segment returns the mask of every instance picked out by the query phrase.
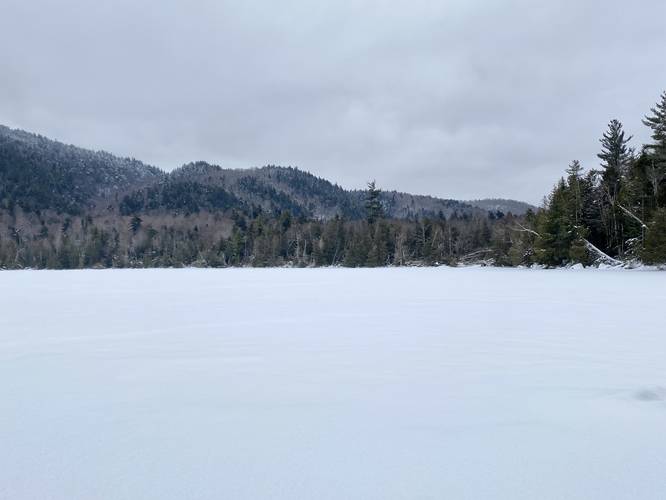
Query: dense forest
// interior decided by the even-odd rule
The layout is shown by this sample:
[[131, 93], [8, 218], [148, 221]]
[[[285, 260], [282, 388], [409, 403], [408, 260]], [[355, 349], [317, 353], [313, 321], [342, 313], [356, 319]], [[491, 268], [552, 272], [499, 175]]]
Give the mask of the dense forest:
[[138, 161], [69, 146], [36, 135], [0, 126], [0, 268], [76, 268], [91, 267], [341, 265], [359, 266], [452, 264], [479, 260], [510, 264], [506, 259], [502, 234], [532, 206], [525, 203], [499, 199], [464, 202], [376, 189], [373, 183], [368, 190], [348, 190], [296, 168], [271, 166], [233, 170], [201, 162], [190, 163], [168, 174]]
[[468, 202], [382, 191], [371, 181], [366, 191], [350, 191], [296, 168], [271, 166], [245, 170], [224, 169], [204, 162], [190, 163], [168, 174], [133, 159], [121, 159], [105, 153], [85, 150], [0, 126], [0, 268], [166, 267], [185, 266], [349, 266], [424, 265], [481, 263], [496, 266], [595, 264], [626, 265], [666, 263], [666, 92], [643, 120], [652, 132], [652, 142], [635, 151], [621, 123], [612, 119], [600, 140], [599, 165], [585, 171], [578, 161], [572, 161], [540, 209], [512, 200], [480, 200]]
[[630, 146], [631, 136], [627, 136], [620, 121], [612, 120], [600, 140], [599, 167], [585, 172], [579, 161], [573, 161], [565, 171], [566, 176], [560, 179], [547, 199], [542, 210], [528, 216], [527, 224], [522, 230], [525, 238], [520, 244], [530, 250], [529, 261], [552, 266], [574, 263], [588, 264], [599, 261], [617, 265], [626, 262], [641, 262], [656, 264], [666, 263], [666, 91], [643, 120], [643, 124], [650, 128], [652, 141], [636, 151]]
[[131, 214], [76, 215], [31, 213], [18, 209], [0, 214], [0, 225], [6, 227], [6, 233], [0, 241], [0, 264], [6, 268], [159, 267], [184, 266], [273, 266], [284, 265], [307, 266], [342, 265], [346, 266], [427, 265], [493, 260], [502, 264], [517, 264], [520, 260], [504, 261], [510, 253], [505, 246], [506, 236], [520, 216], [472, 211], [452, 214], [447, 218], [442, 211], [434, 217], [420, 217], [413, 219], [390, 219], [386, 217], [379, 190], [370, 185], [363, 218], [346, 218], [336, 215], [329, 219], [314, 219], [285, 210], [270, 212], [256, 206], [245, 209], [182, 211], [148, 210]]

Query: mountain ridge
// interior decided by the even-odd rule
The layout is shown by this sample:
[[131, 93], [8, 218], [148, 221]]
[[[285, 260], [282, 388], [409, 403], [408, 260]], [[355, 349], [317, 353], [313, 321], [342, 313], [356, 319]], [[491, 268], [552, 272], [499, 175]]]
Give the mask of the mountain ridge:
[[[77, 214], [90, 211], [118, 212], [123, 215], [147, 211], [197, 212], [201, 210], [215, 211], [235, 209], [245, 211], [259, 209], [276, 213], [287, 210], [297, 216], [329, 220], [336, 216], [352, 219], [363, 219], [365, 190], [343, 189], [337, 184], [298, 168], [272, 165], [243, 169], [226, 168], [203, 161], [191, 162], [169, 172], [132, 158], [123, 158], [104, 151], [95, 151], [64, 143], [33, 133], [0, 125], [0, 208], [11, 209], [17, 205], [28, 211], [52, 210]], [[523, 202], [500, 199], [465, 201], [393, 191], [382, 191], [381, 198], [387, 217], [397, 219], [478, 214], [484, 212], [512, 212], [517, 216], [532, 206]]]

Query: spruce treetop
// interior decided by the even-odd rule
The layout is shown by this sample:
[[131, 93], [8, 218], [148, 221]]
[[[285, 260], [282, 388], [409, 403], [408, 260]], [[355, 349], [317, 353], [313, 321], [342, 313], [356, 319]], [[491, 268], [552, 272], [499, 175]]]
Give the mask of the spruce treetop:
[[645, 125], [652, 129], [652, 138], [656, 144], [649, 147], [662, 150], [662, 154], [666, 154], [666, 90], [661, 94], [660, 101], [655, 106], [651, 108], [651, 115], [648, 115], [642, 120]]
[[374, 180], [367, 184], [368, 189], [367, 190], [365, 206], [367, 219], [371, 224], [383, 217], [383, 207], [380, 198], [381, 190], [377, 188]]

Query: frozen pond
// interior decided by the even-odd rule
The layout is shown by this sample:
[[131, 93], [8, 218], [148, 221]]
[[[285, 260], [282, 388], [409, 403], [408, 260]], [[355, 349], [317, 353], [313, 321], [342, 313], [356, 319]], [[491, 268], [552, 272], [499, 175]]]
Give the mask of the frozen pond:
[[634, 271], [554, 271], [438, 268], [434, 269], [318, 269], [142, 270], [1, 272], [0, 282], [0, 498], [13, 500], [318, 499], [666, 499], [666, 273]]

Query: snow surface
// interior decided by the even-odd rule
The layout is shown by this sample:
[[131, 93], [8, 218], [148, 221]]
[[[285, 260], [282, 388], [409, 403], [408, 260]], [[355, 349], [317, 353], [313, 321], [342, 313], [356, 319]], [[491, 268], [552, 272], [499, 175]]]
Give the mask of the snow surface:
[[13, 500], [204, 499], [666, 499], [666, 273], [580, 270], [436, 269], [282, 269], [1, 272], [0, 283], [0, 498]]

